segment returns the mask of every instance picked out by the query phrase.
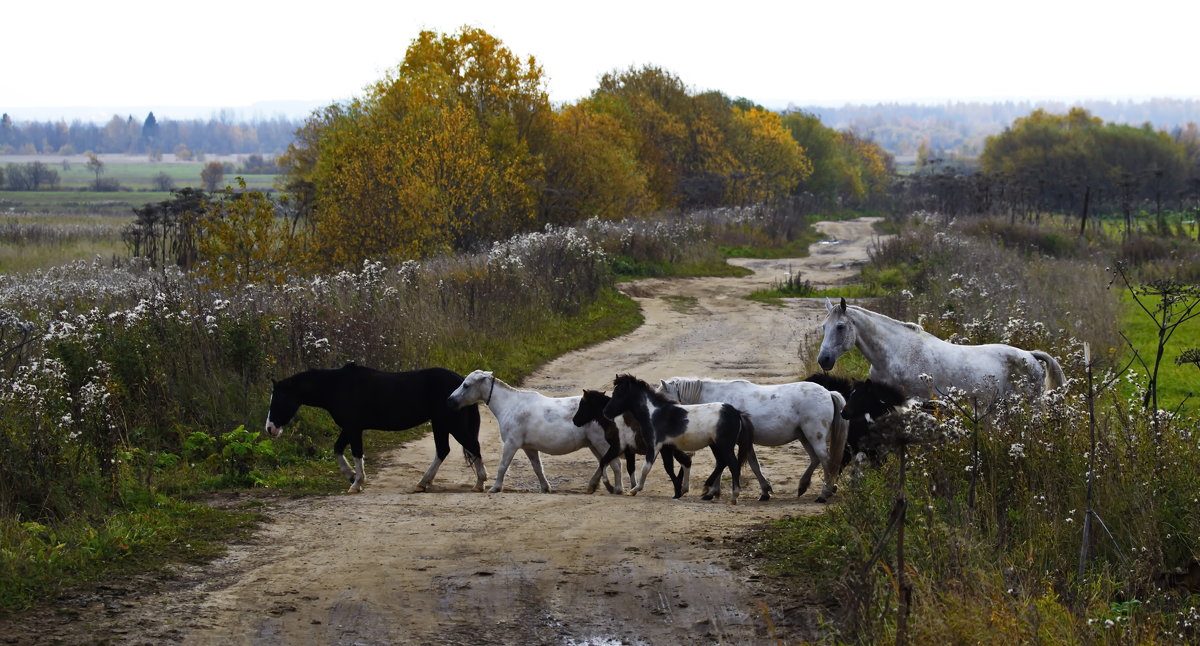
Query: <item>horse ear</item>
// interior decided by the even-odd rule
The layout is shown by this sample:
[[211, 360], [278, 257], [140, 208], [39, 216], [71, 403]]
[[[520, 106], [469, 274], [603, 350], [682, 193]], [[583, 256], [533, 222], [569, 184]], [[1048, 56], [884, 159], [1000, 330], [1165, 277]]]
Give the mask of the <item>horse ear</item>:
[[840, 300], [840, 309], [844, 312], [845, 312], [847, 308], [847, 304], [844, 297], [843, 296]]
[[661, 388], [665, 390], [667, 387], [665, 380], [660, 379]]
[[826, 302], [827, 312], [831, 312], [834, 308], [831, 300], [827, 297], [826, 298]]

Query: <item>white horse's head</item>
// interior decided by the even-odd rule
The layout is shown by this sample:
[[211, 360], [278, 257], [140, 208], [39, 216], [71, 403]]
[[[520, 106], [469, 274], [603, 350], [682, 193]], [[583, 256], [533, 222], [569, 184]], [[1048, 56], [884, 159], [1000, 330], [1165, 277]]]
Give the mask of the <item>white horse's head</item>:
[[491, 371], [475, 370], [467, 376], [464, 380], [447, 399], [447, 405], [452, 409], [460, 409], [472, 404], [481, 403], [489, 403], [491, 398], [491, 392], [494, 387], [495, 379]]
[[856, 332], [844, 298], [835, 306], [827, 297], [826, 302], [828, 314], [823, 324], [823, 331], [824, 335], [817, 359], [819, 366], [824, 370], [832, 369], [836, 361], [840, 356], [854, 347], [856, 343]]

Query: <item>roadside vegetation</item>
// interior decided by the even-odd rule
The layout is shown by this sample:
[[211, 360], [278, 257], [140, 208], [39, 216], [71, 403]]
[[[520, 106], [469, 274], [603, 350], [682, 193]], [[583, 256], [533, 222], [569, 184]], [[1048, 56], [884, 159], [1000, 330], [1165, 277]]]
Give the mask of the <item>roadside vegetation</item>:
[[[869, 306], [902, 320], [917, 321], [936, 336], [966, 343], [998, 342], [1046, 350], [1058, 358], [1071, 381], [1039, 406], [1013, 401], [986, 412], [948, 396], [949, 408], [935, 417], [916, 415], [908, 428], [919, 438], [907, 447], [903, 489], [898, 457], [845, 483], [842, 500], [824, 515], [780, 522], [765, 531], [753, 549], [769, 572], [815, 585], [807, 601], [823, 608], [837, 643], [1190, 643], [1200, 638], [1200, 543], [1200, 443], [1197, 438], [1199, 369], [1187, 361], [1200, 324], [1194, 318], [1170, 338], [1156, 385], [1140, 363], [1130, 364], [1129, 338], [1149, 364], [1156, 353], [1158, 328], [1144, 311], [1131, 306], [1130, 291], [1111, 269], [1122, 258], [1136, 290], [1165, 275], [1186, 277], [1200, 258], [1200, 248], [1178, 236], [1156, 241], [1096, 235], [1081, 238], [1061, 224], [1011, 224], [1002, 220], [917, 213], [900, 219], [901, 235], [878, 248], [862, 275], [868, 289], [881, 294]], [[1174, 319], [1200, 296], [1181, 283]], [[902, 514], [904, 559], [899, 565], [894, 520]], [[866, 377], [866, 365], [839, 367], [855, 377]], [[1172, 249], [1167, 253], [1130, 255], [1133, 248]], [[1147, 391], [1157, 385], [1158, 409], [1147, 406]], [[1089, 378], [1083, 343], [1088, 343], [1092, 382]]]
[[[116, 149], [148, 157], [146, 166], [110, 163], [91, 149], [67, 163], [13, 162], [0, 170], [0, 501], [0, 613], [28, 608], [72, 585], [183, 559], [204, 559], [256, 522], [255, 505], [223, 512], [203, 504], [206, 495], [227, 489], [300, 495], [341, 491], [330, 451], [335, 427], [326, 414], [305, 408], [280, 440], [259, 434], [273, 378], [350, 361], [396, 371], [438, 364], [463, 373], [485, 367], [514, 382], [559, 354], [630, 330], [641, 322], [636, 306], [614, 289], [618, 281], [641, 277], [729, 274], [728, 256], [800, 256], [814, 239], [812, 216], [888, 215], [881, 229], [898, 237], [876, 249], [857, 286], [817, 291], [799, 274], [752, 298], [870, 297], [875, 308], [951, 340], [1044, 349], [1059, 358], [1072, 382], [1037, 408], [1014, 402], [982, 414], [961, 401], [933, 419], [901, 472], [897, 458], [851, 482], [827, 515], [778, 523], [754, 542], [753, 552], [779, 577], [796, 577], [827, 612], [831, 641], [1168, 643], [1199, 640], [1200, 514], [1196, 327], [1180, 326], [1167, 339], [1149, 314], [1191, 304], [1200, 273], [1196, 220], [1200, 139], [1194, 126], [1170, 133], [1103, 123], [1085, 112], [1033, 113], [987, 142], [981, 164], [955, 164], [924, 155], [913, 173], [897, 178], [890, 156], [864, 136], [832, 130], [806, 112], [777, 113], [716, 91], [696, 92], [669, 72], [652, 66], [612, 71], [576, 105], [550, 106], [537, 60], [519, 58], [482, 29], [451, 34], [421, 33], [397, 67], [357, 98], [313, 112], [279, 157], [160, 166], [162, 150], [146, 146], [164, 124], [116, 118], [107, 129]], [[10, 137], [38, 130], [0, 118], [0, 154], [74, 151]], [[902, 565], [886, 539], [893, 509], [902, 509], [908, 550]], [[863, 357], [849, 352], [838, 370], [865, 377]], [[419, 436], [419, 430], [370, 437], [375, 447]], [[175, 158], [196, 160], [198, 148], [184, 144]]]
[[[152, 266], [144, 260], [119, 264], [80, 261], [35, 272], [0, 276], [0, 433], [6, 448], [0, 455], [0, 526], [5, 548], [0, 552], [0, 607], [10, 610], [27, 606], [73, 582], [143, 562], [142, 556], [174, 551], [181, 558], [193, 558], [209, 526], [213, 537], [251, 520], [235, 510], [230, 518], [211, 521], [208, 507], [187, 503], [208, 492], [238, 487], [300, 493], [330, 493], [342, 490], [330, 452], [336, 428], [324, 412], [304, 408], [282, 439], [270, 440], [260, 433], [272, 381], [304, 369], [336, 366], [351, 360], [396, 371], [438, 364], [463, 373], [486, 367], [515, 382], [545, 361], [572, 349], [630, 331], [642, 321], [636, 305], [613, 289], [619, 267], [691, 267], [700, 272], [720, 261], [719, 247], [752, 237], [767, 244], [787, 244], [789, 234], [812, 235], [801, 211], [784, 206], [730, 209], [623, 222], [592, 219], [576, 227], [552, 227], [494, 243], [485, 252], [442, 256], [393, 264], [367, 260], [355, 271], [294, 276], [275, 284], [233, 278], [221, 284], [218, 269]], [[376, 433], [368, 440], [375, 447], [417, 437], [425, 428], [408, 435]], [[197, 539], [180, 543], [181, 531]]]

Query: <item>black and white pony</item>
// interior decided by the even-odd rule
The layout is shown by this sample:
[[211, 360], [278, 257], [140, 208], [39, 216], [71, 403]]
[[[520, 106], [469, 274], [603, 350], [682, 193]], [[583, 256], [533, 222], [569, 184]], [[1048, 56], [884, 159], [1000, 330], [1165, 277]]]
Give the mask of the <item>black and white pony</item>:
[[710, 500], [718, 493], [713, 482], [718, 482], [722, 471], [728, 466], [732, 475], [732, 492], [730, 504], [736, 504], [740, 489], [741, 467], [753, 453], [753, 426], [748, 415], [726, 403], [714, 403], [687, 405], [678, 404], [657, 392], [647, 383], [631, 375], [618, 375], [614, 381], [614, 391], [603, 411], [605, 418], [614, 419], [629, 412], [640, 425], [646, 448], [646, 457], [638, 482], [629, 492], [632, 496], [642, 490], [656, 455], [668, 444], [682, 451], [696, 451], [706, 447], [710, 448], [716, 460], [716, 467], [708, 480], [702, 499]]
[[848, 421], [847, 450], [843, 458], [843, 465], [848, 464], [853, 457], [858, 462], [868, 459], [877, 467], [882, 463], [886, 453], [893, 444], [894, 425], [883, 423], [891, 419], [893, 413], [910, 409], [917, 404], [917, 400], [909, 398], [897, 389], [872, 379], [860, 380], [823, 373], [814, 373], [804, 380], [822, 385], [829, 390], [841, 393], [846, 401], [840, 415]]
[[[754, 443], [759, 446], [783, 446], [798, 439], [808, 454], [811, 461], [799, 480], [798, 495], [803, 495], [809, 487], [813, 473], [819, 465], [824, 468], [824, 486], [816, 501], [825, 502], [834, 494], [846, 443], [847, 423], [840, 415], [844, 402], [840, 393], [830, 391], [814, 383], [802, 382], [762, 385], [743, 380], [731, 380], [673, 377], [660, 382], [659, 392], [676, 401], [686, 404], [725, 402], [750, 415], [754, 421]], [[751, 456], [749, 464], [759, 478], [762, 495], [760, 500], [769, 500], [771, 486], [761, 474], [756, 457]]]
[[[384, 372], [350, 362], [337, 369], [317, 369], [301, 372], [274, 383], [265, 430], [272, 437], [278, 437], [302, 404], [326, 409], [341, 430], [334, 444], [334, 451], [343, 475], [351, 482], [349, 493], [359, 493], [365, 481], [362, 434], [365, 429], [392, 431], [408, 429], [428, 421], [432, 427], [436, 450], [435, 458], [415, 489], [425, 491], [450, 451], [449, 438], [454, 437], [462, 447], [467, 460], [474, 468], [477, 479], [474, 490], [480, 492], [487, 475], [482, 464], [479, 441], [480, 414], [476, 406], [453, 411], [446, 408], [445, 399], [462, 381], [462, 377], [453, 371], [439, 367], [403, 372]], [[356, 463], [353, 472], [343, 454], [348, 444]]]
[[[581, 427], [590, 422], [598, 423], [605, 430], [605, 436], [609, 443], [609, 450], [601, 457], [599, 466], [588, 488], [594, 489], [601, 477], [604, 468], [613, 460], [619, 460], [620, 454], [624, 455], [631, 485], [636, 484], [635, 469], [635, 455], [646, 455], [646, 448], [639, 423], [627, 412], [613, 421], [605, 417], [603, 411], [612, 398], [602, 391], [585, 389], [572, 422]], [[692, 460], [689, 454], [668, 445], [663, 452], [664, 468], [672, 481], [675, 493], [674, 498], [679, 498], [688, 491]], [[677, 460], [681, 464], [680, 472], [676, 474], [673, 464]]]

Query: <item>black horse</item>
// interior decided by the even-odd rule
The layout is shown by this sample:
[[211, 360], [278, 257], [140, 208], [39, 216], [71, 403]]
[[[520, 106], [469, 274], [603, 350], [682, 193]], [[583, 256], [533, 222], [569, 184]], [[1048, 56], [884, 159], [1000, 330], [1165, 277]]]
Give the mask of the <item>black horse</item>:
[[[333, 447], [342, 474], [352, 483], [348, 492], [359, 493], [365, 480], [362, 433], [366, 429], [390, 431], [408, 429], [427, 421], [431, 422], [436, 448], [435, 459], [415, 489], [425, 491], [450, 451], [449, 437], [453, 436], [463, 448], [466, 459], [475, 469], [477, 481], [474, 491], [480, 491], [487, 476], [482, 463], [478, 438], [480, 422], [478, 406], [471, 406], [452, 411], [445, 406], [446, 398], [463, 382], [463, 377], [448, 369], [437, 367], [405, 372], [385, 372], [357, 365], [351, 362], [338, 369], [317, 369], [305, 371], [275, 382], [265, 429], [273, 437], [281, 435], [283, 426], [290, 422], [301, 404], [327, 409], [341, 431]], [[348, 444], [356, 461], [355, 470], [351, 470], [344, 456], [344, 449]]]
[[[603, 410], [612, 398], [603, 392], [585, 389], [573, 421], [575, 425], [581, 427], [592, 421], [597, 422], [604, 430], [610, 448], [600, 459], [600, 473], [612, 460], [617, 459], [623, 452], [632, 487], [636, 484], [635, 471], [635, 454], [646, 455], [645, 443], [639, 423], [628, 413], [622, 415], [621, 423], [628, 428], [624, 434], [619, 427], [618, 422], [603, 416]], [[692, 460], [688, 454], [668, 445], [663, 452], [663, 465], [673, 484], [675, 493], [674, 498], [680, 498], [686, 491]], [[678, 460], [682, 468], [679, 474], [675, 472], [673, 462]]]
[[847, 450], [843, 454], [843, 466], [847, 465], [852, 457], [861, 453], [876, 466], [882, 464], [885, 452], [890, 444], [883, 429], [878, 426], [878, 420], [905, 404], [907, 399], [900, 391], [883, 383], [837, 376], [826, 373], [814, 373], [805, 380], [824, 386], [828, 390], [841, 393], [847, 402], [841, 413], [842, 417], [848, 420]]
[[716, 467], [708, 479], [702, 499], [710, 500], [718, 493], [714, 485], [726, 467], [730, 469], [733, 483], [730, 504], [736, 504], [740, 489], [741, 468], [753, 453], [753, 426], [748, 415], [728, 404], [716, 403], [681, 405], [656, 392], [649, 384], [631, 375], [618, 375], [614, 381], [614, 390], [610, 400], [603, 410], [603, 415], [611, 420], [628, 411], [640, 425], [647, 454], [637, 485], [629, 492], [634, 495], [644, 487], [646, 477], [657, 453], [667, 444], [684, 451], [694, 451], [706, 447], [710, 448], [716, 460]]

